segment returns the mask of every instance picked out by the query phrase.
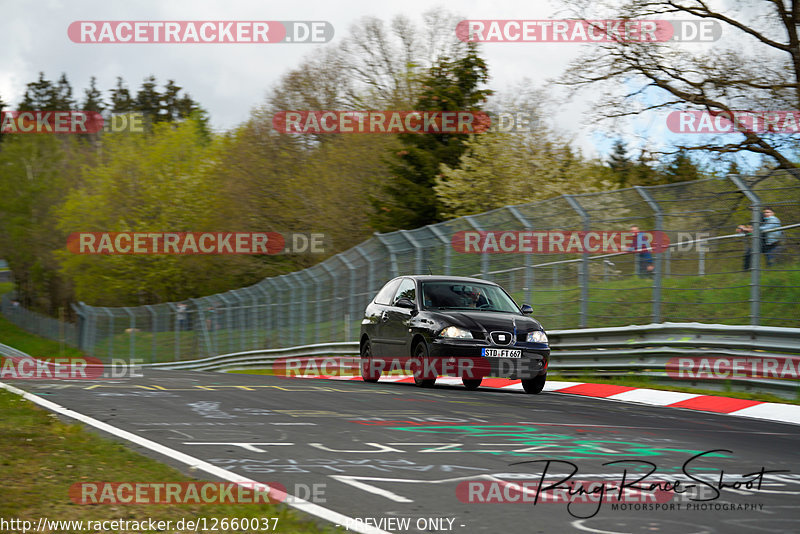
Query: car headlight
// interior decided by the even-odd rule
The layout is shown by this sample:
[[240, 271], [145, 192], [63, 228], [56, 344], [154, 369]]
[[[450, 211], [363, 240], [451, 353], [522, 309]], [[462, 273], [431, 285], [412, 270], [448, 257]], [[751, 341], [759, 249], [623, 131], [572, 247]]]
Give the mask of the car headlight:
[[470, 331], [456, 326], [451, 326], [443, 329], [440, 333], [441, 337], [461, 339], [474, 339]]
[[548, 338], [544, 331], [534, 331], [527, 334], [526, 342], [537, 343], [548, 343]]

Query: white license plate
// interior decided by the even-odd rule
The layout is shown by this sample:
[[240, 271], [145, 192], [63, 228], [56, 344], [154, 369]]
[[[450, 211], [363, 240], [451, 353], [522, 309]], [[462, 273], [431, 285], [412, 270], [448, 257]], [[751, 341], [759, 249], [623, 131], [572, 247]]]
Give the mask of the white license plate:
[[482, 348], [482, 355], [485, 357], [493, 357], [516, 358], [522, 358], [522, 350], [516, 349], [504, 349]]

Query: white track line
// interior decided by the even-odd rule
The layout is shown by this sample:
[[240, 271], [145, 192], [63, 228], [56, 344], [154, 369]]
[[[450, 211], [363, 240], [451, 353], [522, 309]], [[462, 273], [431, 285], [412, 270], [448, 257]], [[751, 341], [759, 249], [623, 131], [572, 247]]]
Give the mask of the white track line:
[[[201, 471], [230, 482], [243, 484], [251, 487], [259, 482], [242, 476], [165, 446], [64, 407], [58, 404], [5, 383], [0, 382], [0, 387], [10, 392], [18, 395], [49, 410], [82, 422], [103, 431], [159, 453]], [[285, 498], [285, 503], [297, 509], [335, 524], [348, 526], [351, 531], [363, 534], [391, 534], [388, 532], [357, 521], [353, 518], [272, 488], [269, 494], [278, 497]]]

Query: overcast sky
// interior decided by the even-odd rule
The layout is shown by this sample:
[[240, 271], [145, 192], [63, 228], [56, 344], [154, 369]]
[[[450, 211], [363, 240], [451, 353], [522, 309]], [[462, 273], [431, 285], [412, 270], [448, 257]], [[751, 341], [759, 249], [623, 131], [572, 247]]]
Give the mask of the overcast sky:
[[[134, 95], [145, 76], [155, 75], [160, 85], [172, 78], [209, 112], [215, 131], [229, 129], [246, 120], [252, 108], [263, 103], [268, 90], [275, 85], [283, 74], [326, 45], [322, 44], [80, 44], [69, 40], [67, 29], [72, 22], [84, 20], [126, 20], [131, 21], [192, 20], [325, 20], [332, 24], [335, 31], [334, 42], [346, 36], [351, 25], [363, 16], [376, 16], [388, 22], [394, 15], [404, 14], [420, 22], [422, 13], [438, 5], [466, 19], [549, 19], [565, 17], [561, 4], [540, 0], [467, 0], [433, 3], [429, 0], [343, 1], [304, 0], [300, 2], [254, 0], [171, 0], [167, 2], [156, 0], [32, 0], [24, 2], [0, 0], [3, 59], [0, 63], [0, 96], [12, 110], [19, 104], [27, 83], [37, 80], [39, 70], [43, 71], [47, 79], [56, 80], [64, 71], [67, 75], [78, 101], [93, 75], [106, 98], [117, 77], [122, 76]], [[561, 74], [583, 45], [568, 43], [487, 43], [482, 45], [481, 54], [488, 62], [491, 78], [490, 88], [501, 92], [528, 77], [535, 86]], [[623, 132], [611, 130], [610, 124], [592, 132], [583, 118], [589, 109], [585, 98], [559, 106], [553, 122], [588, 155], [606, 154], [613, 138]], [[652, 146], [659, 146], [668, 135], [661, 116], [652, 115], [632, 121], [621, 130], [646, 132]], [[551, 89], [550, 94], [558, 101], [566, 101], [557, 91]]]

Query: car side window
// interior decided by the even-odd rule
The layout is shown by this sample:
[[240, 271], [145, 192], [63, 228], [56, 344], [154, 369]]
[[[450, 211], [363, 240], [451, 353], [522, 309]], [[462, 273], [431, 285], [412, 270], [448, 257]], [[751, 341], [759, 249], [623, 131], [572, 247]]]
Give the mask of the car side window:
[[403, 279], [398, 288], [392, 303], [394, 306], [400, 298], [405, 298], [415, 302], [415, 284], [414, 280], [410, 279]]
[[388, 305], [392, 304], [393, 300], [392, 300], [397, 288], [401, 281], [401, 279], [397, 279], [389, 282], [382, 288], [376, 296], [374, 300], [376, 304]]

